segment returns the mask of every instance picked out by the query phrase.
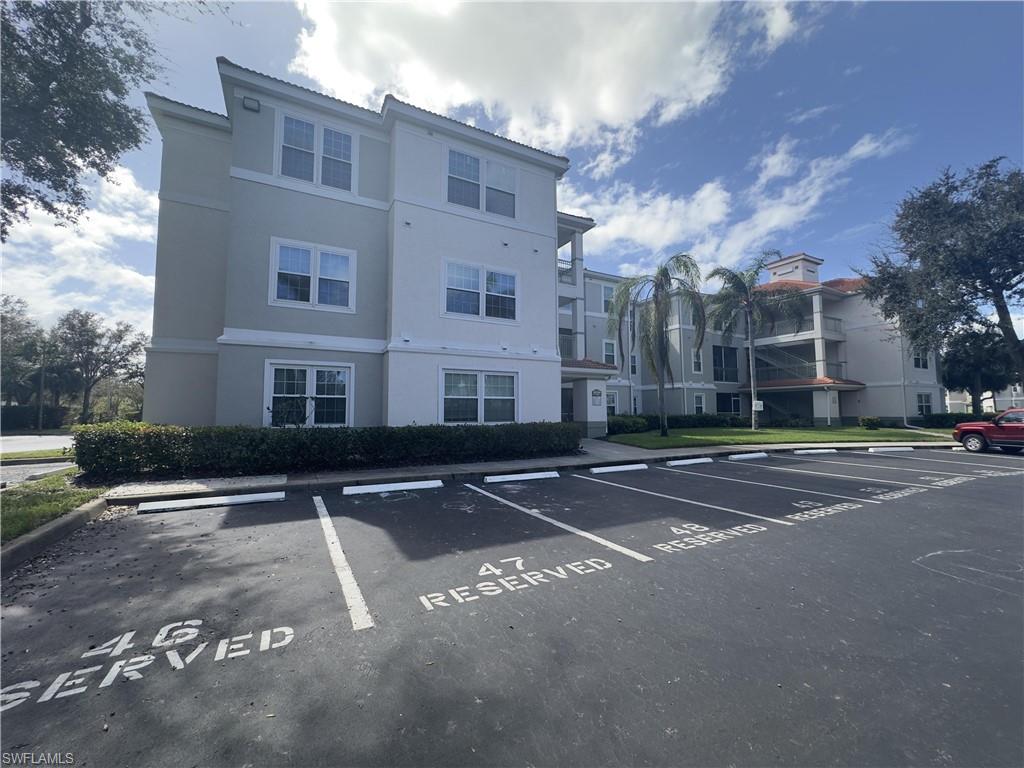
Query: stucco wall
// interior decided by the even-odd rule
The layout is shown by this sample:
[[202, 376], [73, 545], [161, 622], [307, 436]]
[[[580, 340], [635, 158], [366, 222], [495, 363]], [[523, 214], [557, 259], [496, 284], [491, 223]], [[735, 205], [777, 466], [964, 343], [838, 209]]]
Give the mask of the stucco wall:
[[217, 355], [174, 352], [163, 352], [151, 350], [147, 353], [145, 376], [146, 384], [143, 411], [143, 420], [150, 423], [186, 425], [190, 426], [210, 425], [215, 422], [216, 405]]

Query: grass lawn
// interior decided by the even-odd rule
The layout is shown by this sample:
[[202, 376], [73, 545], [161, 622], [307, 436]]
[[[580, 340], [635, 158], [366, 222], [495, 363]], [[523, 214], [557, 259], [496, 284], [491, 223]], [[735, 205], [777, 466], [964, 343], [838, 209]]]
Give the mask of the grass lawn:
[[51, 458], [72, 461], [74, 460], [74, 453], [70, 450], [65, 453], [64, 449], [57, 448], [55, 449], [43, 449], [27, 451], [0, 453], [0, 461], [13, 459], [34, 458]]
[[69, 469], [64, 472], [36, 481], [24, 483], [3, 492], [0, 498], [0, 538], [5, 543], [51, 520], [67, 513], [104, 493], [107, 488], [96, 486], [84, 487], [73, 485], [75, 469]]
[[609, 441], [642, 448], [651, 449], [729, 445], [788, 443], [865, 442], [938, 441], [952, 439], [906, 429], [884, 428], [873, 430], [852, 426], [848, 427], [792, 428], [762, 428], [753, 433], [749, 428], [726, 427], [670, 429], [668, 438], [662, 438], [658, 430], [639, 433], [620, 434], [609, 437]]

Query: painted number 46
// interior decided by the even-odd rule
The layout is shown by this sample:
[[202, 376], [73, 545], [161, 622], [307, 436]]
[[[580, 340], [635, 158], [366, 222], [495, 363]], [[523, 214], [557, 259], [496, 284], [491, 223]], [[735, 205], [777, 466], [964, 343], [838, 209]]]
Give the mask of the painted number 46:
[[[478, 571], [478, 575], [482, 576], [489, 575], [500, 577], [503, 573], [502, 569], [486, 562]], [[522, 557], [511, 557], [499, 560], [498, 563], [514, 563], [516, 569], [520, 571], [524, 570], [523, 564], [524, 560]]]

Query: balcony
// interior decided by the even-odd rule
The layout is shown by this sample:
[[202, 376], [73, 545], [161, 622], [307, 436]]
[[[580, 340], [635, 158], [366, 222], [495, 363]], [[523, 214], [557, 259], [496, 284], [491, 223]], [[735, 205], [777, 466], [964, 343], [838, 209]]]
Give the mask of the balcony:
[[[756, 370], [759, 384], [774, 381], [792, 381], [817, 378], [817, 372], [816, 363], [808, 363], [783, 366], [758, 366]], [[835, 379], [845, 379], [845, 362], [825, 362], [825, 373], [827, 377]]]
[[566, 284], [575, 285], [576, 281], [572, 261], [558, 258], [557, 262], [559, 281]]
[[[816, 329], [814, 317], [808, 316], [799, 321], [789, 320], [784, 320], [776, 323], [773, 328], [763, 328], [755, 335], [758, 340], [781, 337], [793, 336], [804, 333], [813, 333]], [[828, 316], [823, 316], [821, 337], [841, 340], [845, 339], [843, 320], [839, 318]]]
[[738, 374], [739, 372], [737, 367], [725, 367], [713, 366], [713, 378], [715, 382], [738, 382], [739, 378]]
[[575, 359], [574, 350], [574, 335], [572, 331], [566, 332], [560, 328], [558, 342], [560, 358], [570, 360]]

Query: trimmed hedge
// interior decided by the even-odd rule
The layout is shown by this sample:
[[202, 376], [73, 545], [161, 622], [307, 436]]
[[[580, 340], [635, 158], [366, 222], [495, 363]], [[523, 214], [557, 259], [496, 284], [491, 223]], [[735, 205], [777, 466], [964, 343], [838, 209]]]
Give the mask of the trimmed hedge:
[[[749, 418], [730, 414], [669, 414], [667, 418], [669, 429], [717, 427], [736, 427], [749, 426]], [[617, 415], [608, 417], [608, 431], [609, 435], [650, 431], [660, 429], [660, 417], [656, 414], [643, 414], [635, 416]]]
[[608, 416], [608, 434], [611, 435], [627, 433], [636, 433], [648, 431], [649, 428], [647, 419], [643, 416], [621, 415]]
[[230, 475], [340, 470], [418, 464], [439, 464], [523, 458], [569, 454], [580, 446], [580, 429], [574, 423], [525, 423], [496, 425], [422, 426], [351, 428], [183, 427], [122, 421], [78, 426], [73, 429], [76, 461], [84, 472], [103, 477], [122, 477], [144, 475], [186, 476], [191, 475]]
[[968, 413], [935, 413], [924, 416], [922, 420], [925, 427], [946, 428], [951, 428], [960, 423], [972, 421], [990, 421], [998, 414], [989, 412], [978, 416]]
[[882, 420], [880, 417], [870, 416], [860, 416], [858, 420], [858, 425], [868, 430], [878, 430], [882, 425]]
[[[38, 425], [38, 405], [12, 405], [0, 407], [0, 426], [4, 432], [36, 429]], [[43, 429], [58, 429], [63, 425], [68, 413], [68, 408], [43, 405]]]

